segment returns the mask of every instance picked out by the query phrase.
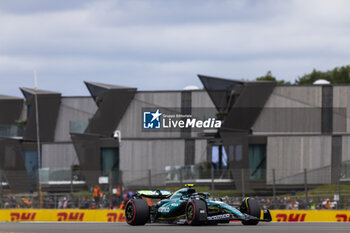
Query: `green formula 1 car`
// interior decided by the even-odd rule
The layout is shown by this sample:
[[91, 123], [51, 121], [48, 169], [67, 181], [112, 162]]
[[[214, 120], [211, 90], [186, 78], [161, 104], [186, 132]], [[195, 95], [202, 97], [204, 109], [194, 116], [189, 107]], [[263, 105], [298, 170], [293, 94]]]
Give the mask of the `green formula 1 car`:
[[[245, 225], [255, 225], [262, 221], [269, 222], [272, 220], [269, 210], [263, 210], [263, 218], [261, 218], [261, 208], [256, 200], [248, 197], [243, 199], [241, 206], [237, 207], [232, 206], [220, 201], [215, 201], [211, 199], [209, 193], [197, 193], [193, 187], [189, 186], [190, 187], [183, 188], [173, 193], [163, 190], [147, 191], [149, 190], [138, 191], [129, 201], [126, 206], [125, 212], [126, 220], [129, 225], [143, 225], [147, 223], [164, 223], [196, 225], [203, 225], [207, 224], [212, 225], [220, 223], [228, 223], [233, 220], [241, 221]], [[158, 203], [150, 206], [146, 203], [148, 202], [142, 198], [161, 199]]]

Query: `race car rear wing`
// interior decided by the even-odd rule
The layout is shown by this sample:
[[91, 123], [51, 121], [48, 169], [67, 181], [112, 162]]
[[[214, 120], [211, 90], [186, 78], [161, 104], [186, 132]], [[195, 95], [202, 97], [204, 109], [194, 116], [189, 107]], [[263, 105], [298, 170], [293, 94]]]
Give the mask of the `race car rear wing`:
[[136, 197], [142, 198], [142, 197], [154, 199], [165, 199], [169, 197], [172, 193], [172, 192], [165, 190], [138, 190], [134, 195], [134, 197], [138, 198]]

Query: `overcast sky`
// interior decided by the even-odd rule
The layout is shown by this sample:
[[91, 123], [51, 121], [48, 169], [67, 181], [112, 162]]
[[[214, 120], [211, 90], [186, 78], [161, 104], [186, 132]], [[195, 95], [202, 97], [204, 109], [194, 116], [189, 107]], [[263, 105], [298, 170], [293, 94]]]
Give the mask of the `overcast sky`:
[[293, 81], [299, 76], [311, 72], [313, 68], [325, 70], [344, 65], [350, 64], [350, 0], [261, 0], [249, 1], [233, 0], [122, 0], [79, 0], [63, 1], [41, 0], [0, 0], [0, 94], [21, 96], [18, 87], [33, 87], [33, 70], [37, 70], [39, 88], [60, 92], [64, 95], [89, 95], [82, 81], [91, 81], [135, 87], [141, 90], [164, 90], [181, 89], [188, 85], [196, 85], [202, 87], [196, 75], [201, 74], [237, 79], [254, 79], [265, 74], [269, 69], [277, 78]]

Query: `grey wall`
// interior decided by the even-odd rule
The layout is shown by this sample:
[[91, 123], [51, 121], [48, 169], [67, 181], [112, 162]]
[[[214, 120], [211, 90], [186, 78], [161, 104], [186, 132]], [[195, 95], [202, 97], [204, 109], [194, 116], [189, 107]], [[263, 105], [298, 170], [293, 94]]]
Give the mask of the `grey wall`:
[[123, 173], [123, 182], [127, 185], [147, 185], [148, 179], [148, 169], [152, 169], [152, 176], [159, 174], [158, 184], [164, 184], [165, 178], [165, 166], [171, 166], [184, 165], [184, 147], [185, 145], [184, 140], [125, 140], [121, 142], [120, 149], [120, 168]]
[[[264, 108], [252, 128], [254, 134], [299, 133], [321, 133], [321, 118], [322, 96], [322, 86], [276, 86], [273, 91], [270, 97], [267, 101]], [[275, 108], [283, 108], [283, 110], [279, 110]], [[298, 108], [295, 110], [287, 108]], [[304, 111], [303, 108], [307, 108]]]
[[[350, 87], [349, 85], [346, 85], [342, 86], [333, 86], [333, 107], [336, 108], [346, 108], [345, 113], [346, 111], [346, 124], [340, 124], [338, 123], [343, 121], [344, 116], [334, 113], [333, 116], [334, 121], [333, 122], [333, 127], [337, 132], [350, 133]], [[340, 129], [345, 129], [343, 130]]]
[[70, 132], [70, 121], [87, 121], [93, 116], [97, 109], [97, 107], [94, 101], [91, 97], [65, 97], [61, 99], [61, 104], [59, 110], [58, 116], [55, 133], [55, 141], [71, 141]]
[[273, 92], [264, 107], [322, 107], [322, 86], [276, 86]]
[[195, 164], [196, 164], [208, 161], [207, 160], [207, 140], [195, 140]]
[[79, 161], [76, 154], [74, 147], [72, 143], [57, 144], [53, 144], [49, 143], [51, 144], [43, 144], [42, 147], [42, 167], [45, 168], [70, 168], [71, 165], [75, 164], [79, 164]]
[[120, 149], [120, 167], [123, 171], [127, 170], [131, 171], [138, 170], [144, 170], [151, 169], [160, 171], [164, 171], [164, 167], [167, 166], [184, 165], [184, 140], [125, 140], [121, 142]]
[[215, 106], [211, 100], [207, 92], [203, 90], [204, 91], [193, 91], [192, 94], [192, 107], [196, 107], [211, 108], [215, 109]]
[[288, 182], [297, 183], [303, 183], [303, 178], [302, 174], [305, 167], [314, 174], [308, 177], [309, 183], [330, 183], [330, 177], [331, 154], [332, 146], [332, 136], [302, 136], [304, 137], [296, 136], [273, 136], [268, 137], [267, 148], [267, 183], [272, 184], [272, 169], [276, 169], [276, 182], [283, 184]]
[[342, 162], [349, 161], [350, 161], [350, 136], [348, 135], [346, 136], [342, 136]]

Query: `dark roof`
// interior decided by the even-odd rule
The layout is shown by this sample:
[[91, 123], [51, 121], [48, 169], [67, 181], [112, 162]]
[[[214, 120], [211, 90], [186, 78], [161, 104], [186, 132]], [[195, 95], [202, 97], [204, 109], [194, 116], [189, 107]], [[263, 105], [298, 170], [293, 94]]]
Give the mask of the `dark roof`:
[[206, 75], [199, 74], [197, 75], [200, 79], [201, 81], [204, 77], [204, 79], [212, 79], [224, 81], [233, 82], [243, 84], [243, 83], [247, 83], [249, 81], [240, 80], [236, 79], [232, 79], [217, 77]]
[[40, 95], [43, 94], [57, 94], [61, 95], [61, 93], [57, 92], [50, 91], [37, 89], [38, 90], [36, 90], [32, 88], [23, 88], [23, 87], [19, 89], [23, 92], [27, 92], [27, 93], [35, 95], [36, 94]]
[[0, 95], [0, 100], [22, 100], [22, 98], [18, 97], [4, 95]]
[[117, 85], [107, 84], [95, 82], [90, 82], [84, 81], [84, 82], [87, 86], [90, 85], [96, 86], [101, 88], [108, 89], [135, 89], [137, 88], [128, 87]]

